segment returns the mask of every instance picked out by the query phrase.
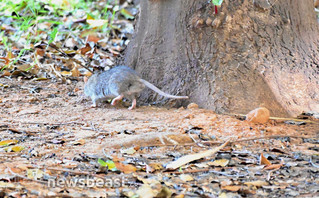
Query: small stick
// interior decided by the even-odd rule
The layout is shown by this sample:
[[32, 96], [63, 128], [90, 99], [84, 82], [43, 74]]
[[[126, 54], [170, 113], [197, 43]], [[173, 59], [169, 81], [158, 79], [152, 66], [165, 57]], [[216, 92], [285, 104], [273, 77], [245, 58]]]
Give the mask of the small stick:
[[173, 170], [178, 168], [190, 162], [203, 158], [210, 156], [216, 153], [220, 150], [224, 148], [229, 142], [229, 140], [228, 139], [225, 143], [220, 146], [213, 149], [208, 150], [204, 151], [194, 154], [186, 155], [182, 157], [181, 157], [175, 161], [174, 161], [170, 163], [166, 166], [166, 169], [173, 169]]

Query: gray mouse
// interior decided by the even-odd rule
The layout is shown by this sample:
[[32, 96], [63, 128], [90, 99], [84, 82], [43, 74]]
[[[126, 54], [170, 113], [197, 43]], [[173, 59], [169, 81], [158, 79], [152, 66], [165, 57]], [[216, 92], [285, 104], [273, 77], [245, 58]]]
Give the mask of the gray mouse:
[[178, 96], [172, 95], [165, 93], [152, 84], [140, 78], [134, 70], [126, 66], [118, 66], [109, 70], [93, 74], [88, 80], [85, 85], [84, 90], [85, 95], [90, 97], [93, 103], [92, 107], [97, 107], [97, 102], [108, 99], [113, 99], [111, 104], [114, 105], [123, 98], [130, 99], [132, 102], [131, 106], [128, 109], [130, 110], [136, 108], [136, 98], [138, 95], [146, 86], [161, 95], [165, 97], [176, 99], [187, 99], [189, 96]]

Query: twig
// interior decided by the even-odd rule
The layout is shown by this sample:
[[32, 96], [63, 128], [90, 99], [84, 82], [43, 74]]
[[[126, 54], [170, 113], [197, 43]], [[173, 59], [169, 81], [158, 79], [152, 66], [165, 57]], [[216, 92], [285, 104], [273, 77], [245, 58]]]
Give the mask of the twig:
[[206, 157], [210, 156], [216, 153], [220, 150], [224, 148], [229, 142], [229, 140], [228, 139], [225, 143], [220, 146], [213, 149], [208, 150], [198, 153], [194, 154], [186, 155], [178, 159], [177, 160], [170, 163], [166, 166], [166, 169], [173, 169], [173, 170], [178, 168], [190, 162]]

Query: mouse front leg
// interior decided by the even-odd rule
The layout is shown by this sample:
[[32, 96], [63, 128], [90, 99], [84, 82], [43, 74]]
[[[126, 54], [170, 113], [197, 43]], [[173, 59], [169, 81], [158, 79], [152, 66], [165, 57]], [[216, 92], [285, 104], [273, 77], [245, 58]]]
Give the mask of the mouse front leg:
[[120, 95], [116, 97], [112, 100], [111, 105], [116, 105], [117, 102], [123, 99], [124, 95]]
[[91, 97], [92, 103], [91, 108], [93, 108], [97, 107], [97, 99], [95, 97]]
[[136, 104], [137, 102], [135, 97], [132, 101], [132, 103], [130, 107], [127, 109], [131, 110], [135, 108], [136, 108]]

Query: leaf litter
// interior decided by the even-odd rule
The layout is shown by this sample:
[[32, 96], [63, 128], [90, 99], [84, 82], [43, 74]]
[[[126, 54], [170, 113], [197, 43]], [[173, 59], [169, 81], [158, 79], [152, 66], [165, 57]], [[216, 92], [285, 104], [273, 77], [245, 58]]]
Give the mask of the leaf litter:
[[[141, 107], [133, 111], [129, 111], [121, 105], [116, 107], [106, 104], [96, 109], [89, 108], [89, 101], [83, 98], [83, 79], [91, 74], [81, 66], [90, 65], [89, 69], [106, 69], [114, 65], [129, 42], [133, 33], [134, 19], [139, 7], [132, 1], [97, 1], [88, 5], [92, 12], [87, 13], [80, 5], [76, 7], [71, 1], [61, 1], [61, 5], [34, 1], [32, 5], [20, 0], [19, 3], [9, 9], [1, 3], [0, 64], [1, 69], [0, 88], [2, 92], [0, 99], [0, 197], [40, 196], [99, 197], [197, 197], [217, 197], [300, 196], [311, 197], [319, 195], [318, 112], [304, 112], [296, 119], [288, 119], [274, 118], [256, 109], [248, 120], [242, 115], [219, 115], [210, 110], [200, 109], [194, 102], [186, 108], [173, 109], [161, 108], [155, 106]], [[40, 11], [34, 15], [34, 8]]]

